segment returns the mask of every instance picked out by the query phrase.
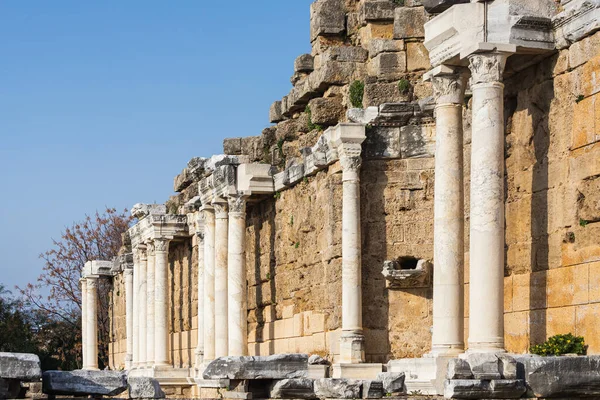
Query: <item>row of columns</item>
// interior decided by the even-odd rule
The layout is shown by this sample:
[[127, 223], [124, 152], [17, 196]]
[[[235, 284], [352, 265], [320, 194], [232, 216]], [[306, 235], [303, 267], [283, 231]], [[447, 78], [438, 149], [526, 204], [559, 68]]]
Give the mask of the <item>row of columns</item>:
[[[471, 175], [470, 180], [470, 222], [469, 331], [468, 344], [469, 352], [504, 352], [504, 319], [503, 288], [504, 266], [504, 97], [502, 77], [507, 58], [511, 53], [494, 51], [483, 53], [473, 53], [468, 58], [471, 75], [472, 105]], [[464, 352], [464, 229], [463, 122], [462, 114], [467, 71], [459, 68], [441, 66], [434, 69], [431, 74], [436, 100], [436, 129], [434, 223], [434, 254], [435, 270], [434, 277], [432, 354], [452, 356]]]

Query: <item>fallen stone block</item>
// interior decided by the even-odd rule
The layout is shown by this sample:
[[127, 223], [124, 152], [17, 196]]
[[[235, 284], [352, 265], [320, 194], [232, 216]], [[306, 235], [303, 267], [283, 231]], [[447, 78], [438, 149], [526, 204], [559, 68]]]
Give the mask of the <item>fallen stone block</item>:
[[356, 399], [360, 398], [362, 382], [358, 380], [342, 379], [323, 378], [314, 381], [314, 387], [315, 393], [318, 398], [325, 399], [335, 398], [344, 399]]
[[399, 393], [404, 393], [405, 372], [382, 372], [377, 375], [377, 380], [381, 381], [383, 385], [383, 389], [386, 394]]
[[20, 393], [21, 389], [20, 380], [14, 379], [6, 379], [0, 378], [0, 399], [14, 399], [19, 398]]
[[42, 375], [39, 357], [34, 354], [0, 352], [0, 378], [11, 379], [16, 379], [22, 381], [32, 381], [40, 379]]
[[220, 357], [208, 364], [203, 374], [203, 379], [283, 379], [306, 378], [308, 375], [308, 354], [281, 354], [269, 356]]
[[501, 379], [502, 375], [500, 371], [500, 362], [495, 353], [470, 353], [467, 357], [467, 361], [473, 373], [474, 379]]
[[498, 354], [497, 356], [499, 360], [500, 364], [500, 371], [502, 378], [506, 380], [517, 379], [517, 363], [514, 357], [510, 355], [506, 354]]
[[362, 399], [377, 399], [382, 398], [384, 394], [383, 383], [382, 381], [374, 380], [364, 380], [362, 383]]
[[304, 54], [299, 56], [295, 59], [294, 66], [294, 71], [297, 72], [312, 72], [314, 69], [314, 59], [312, 55], [308, 54]]
[[280, 101], [276, 101], [271, 105], [269, 113], [269, 119], [271, 123], [276, 123], [284, 120], [284, 118], [282, 114], [282, 102]]
[[444, 398], [470, 399], [480, 399], [489, 398], [490, 392], [489, 381], [473, 379], [457, 379], [455, 380], [446, 380], [444, 386]]
[[277, 399], [313, 399], [317, 398], [314, 388], [314, 383], [313, 379], [286, 379], [275, 381], [270, 388], [270, 397]]
[[42, 374], [43, 388], [43, 392], [47, 394], [60, 395], [93, 395], [114, 396], [124, 392], [127, 388], [127, 378], [126, 373], [115, 371], [97, 371], [78, 370], [70, 372], [62, 371], [47, 371]]
[[129, 395], [129, 399], [165, 399], [165, 394], [162, 390], [157, 380], [149, 377], [132, 377], [127, 380]]
[[447, 379], [453, 380], [458, 379], [473, 379], [473, 374], [469, 365], [467, 361], [459, 358], [455, 358], [448, 361], [447, 375]]
[[328, 361], [324, 358], [316, 354], [314, 354], [309, 357], [308, 362], [309, 365], [329, 365], [329, 361]]
[[526, 386], [524, 380], [510, 379], [503, 379], [499, 380], [491, 380], [489, 386], [491, 393], [491, 398], [504, 399], [509, 399], [520, 398], [526, 391]]

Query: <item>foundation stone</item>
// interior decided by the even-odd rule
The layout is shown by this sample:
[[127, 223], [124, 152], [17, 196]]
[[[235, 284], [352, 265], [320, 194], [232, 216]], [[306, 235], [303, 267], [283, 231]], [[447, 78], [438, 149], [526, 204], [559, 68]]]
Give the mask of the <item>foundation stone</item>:
[[56, 395], [75, 395], [73, 396], [86, 395], [115, 396], [123, 392], [127, 389], [127, 376], [125, 372], [109, 371], [95, 371], [77, 370], [72, 372], [60, 371], [47, 371], [43, 373], [43, 392], [47, 394]]
[[280, 355], [264, 356], [221, 357], [208, 364], [203, 374], [203, 379], [234, 379], [238, 380], [261, 379], [283, 379], [306, 378], [308, 375], [308, 354], [278, 354]]

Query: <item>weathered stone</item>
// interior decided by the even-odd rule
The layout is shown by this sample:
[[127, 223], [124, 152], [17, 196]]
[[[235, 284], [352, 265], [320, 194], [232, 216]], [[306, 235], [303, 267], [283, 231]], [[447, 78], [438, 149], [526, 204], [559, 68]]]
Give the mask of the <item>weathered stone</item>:
[[400, 147], [400, 128], [396, 127], [373, 127], [366, 131], [367, 138], [363, 145], [365, 153], [368, 158], [400, 158], [401, 154]]
[[328, 49], [320, 56], [319, 67], [320, 67], [331, 61], [348, 62], [356, 62], [360, 63], [365, 62], [368, 58], [368, 51], [361, 47], [355, 46], [335, 46]]
[[497, 356], [492, 353], [469, 353], [467, 357], [468, 362], [475, 379], [501, 379], [502, 375], [500, 371], [500, 362]]
[[500, 380], [494, 380], [490, 381], [489, 388], [491, 392], [490, 398], [494, 398], [507, 399], [520, 398], [526, 391], [526, 385], [524, 380], [511, 379], [502, 379]]
[[382, 381], [384, 393], [403, 393], [405, 388], [404, 384], [405, 380], [405, 372], [382, 372], [377, 375], [377, 380]]
[[372, 59], [371, 60], [369, 74], [377, 77], [380, 79], [400, 79], [405, 75], [406, 69], [406, 56], [405, 52], [397, 52], [393, 53], [381, 53]]
[[489, 398], [491, 392], [488, 381], [471, 379], [468, 380], [464, 379], [459, 380], [446, 380], [444, 386], [444, 397], [447, 398], [470, 399], [480, 399]]
[[309, 357], [308, 362], [309, 365], [327, 365], [330, 363], [326, 359], [316, 354], [314, 354]]
[[161, 399], [165, 398], [165, 394], [162, 390], [157, 380], [149, 377], [130, 377], [127, 382], [128, 386], [129, 396], [130, 399]]
[[308, 354], [279, 354], [281, 355], [263, 356], [221, 357], [208, 364], [203, 374], [203, 379], [283, 379], [306, 378], [308, 373]]
[[600, 396], [600, 356], [582, 356], [578, 357], [558, 356], [547, 357], [531, 356], [515, 356], [516, 361], [523, 365], [524, 375], [518, 378], [524, 378], [532, 394], [530, 397], [555, 398], [589, 397]]
[[423, 7], [400, 7], [395, 9], [394, 26], [394, 39], [423, 38], [425, 35], [424, 26], [427, 21]]
[[[229, 155], [238, 155], [242, 154], [241, 143], [243, 138], [226, 138], [223, 142], [223, 153]], [[176, 188], [175, 191], [181, 191], [177, 190], [178, 184], [178, 177], [175, 177], [175, 184]]]
[[507, 380], [512, 380], [517, 379], [517, 363], [515, 359], [511, 356], [507, 354], [498, 354], [497, 356], [499, 360], [500, 364], [500, 372], [502, 376], [502, 379]]
[[40, 379], [42, 374], [40, 366], [40, 361], [38, 356], [33, 354], [0, 352], [0, 378], [9, 379], [17, 379], [23, 381], [31, 381]]
[[378, 399], [383, 397], [384, 392], [383, 387], [383, 383], [378, 380], [362, 380], [362, 399]]
[[385, 103], [390, 103], [410, 101], [412, 97], [411, 91], [400, 92], [398, 85], [398, 82], [376, 82], [366, 84], [363, 99], [363, 104], [365, 107], [378, 106]]
[[408, 71], [412, 71], [425, 70], [431, 67], [430, 63], [429, 54], [427, 50], [421, 42], [412, 42], [406, 44], [406, 67]]
[[14, 399], [19, 398], [20, 390], [21, 392], [21, 387], [20, 380], [16, 379], [6, 379], [0, 378], [0, 399]]
[[453, 4], [469, 3], [470, 0], [421, 0], [423, 5], [425, 9], [428, 13], [440, 13], [451, 7]]
[[312, 72], [314, 69], [314, 59], [312, 55], [308, 54], [304, 54], [299, 56], [295, 59], [294, 66], [294, 71], [297, 72]]
[[352, 108], [347, 111], [347, 116], [350, 122], [369, 124], [378, 116], [379, 112], [379, 108], [374, 106], [370, 106], [365, 108]]
[[581, 221], [592, 222], [596, 222], [600, 221], [600, 177], [595, 177], [586, 179], [581, 182], [578, 187], [578, 216]]
[[111, 371], [95, 371], [77, 370], [72, 372], [62, 371], [48, 371], [44, 372], [42, 377], [43, 383], [43, 392], [47, 394], [62, 395], [93, 395], [114, 396], [124, 392], [127, 388], [127, 376], [125, 372]]
[[346, 379], [342, 379], [323, 378], [314, 381], [314, 387], [315, 393], [318, 398], [325, 399], [335, 398], [344, 399], [355, 399], [360, 398], [362, 381]]
[[340, 0], [320, 0], [311, 4], [310, 31], [311, 42], [321, 35], [338, 35], [344, 32], [346, 16], [343, 2]]
[[270, 388], [270, 398], [283, 399], [312, 399], [317, 398], [314, 388], [314, 383], [313, 379], [308, 379], [305, 378], [301, 379], [287, 379], [275, 381]]
[[391, 2], [387, 0], [367, 0], [361, 5], [359, 19], [364, 22], [371, 21], [394, 21], [394, 9], [395, 5]]
[[404, 50], [405, 46], [403, 40], [386, 39], [374, 39], [369, 42], [368, 47], [369, 57], [372, 58], [383, 52], [398, 52]]
[[336, 125], [343, 118], [345, 109], [341, 103], [340, 98], [317, 98], [312, 100], [308, 103], [311, 113], [311, 122], [318, 125], [327, 126]]
[[473, 379], [473, 374], [469, 365], [467, 361], [463, 359], [459, 358], [456, 358], [449, 360], [448, 365], [446, 378], [451, 380], [456, 379]]
[[264, 154], [264, 145], [262, 136], [252, 136], [246, 137], [241, 139], [241, 154], [249, 156], [251, 162], [255, 162], [260, 161]]
[[415, 107], [419, 106], [409, 102], [399, 102], [397, 103], [385, 103], [380, 105], [378, 117], [373, 121], [373, 125], [390, 126], [404, 127], [408, 122], [412, 118], [415, 116]]
[[435, 141], [433, 137], [433, 132], [424, 126], [414, 125], [408, 125], [401, 128], [400, 133], [400, 150], [403, 158], [433, 157], [435, 150]]
[[282, 102], [280, 101], [276, 101], [271, 105], [269, 113], [269, 119], [271, 123], [276, 123], [284, 120], [284, 118], [282, 112]]

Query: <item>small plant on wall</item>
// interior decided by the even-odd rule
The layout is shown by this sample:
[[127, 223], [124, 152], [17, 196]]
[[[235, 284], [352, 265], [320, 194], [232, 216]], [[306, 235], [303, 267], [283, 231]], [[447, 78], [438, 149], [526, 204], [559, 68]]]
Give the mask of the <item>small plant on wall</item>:
[[580, 336], [575, 336], [570, 333], [566, 334], [561, 334], [552, 336], [545, 342], [541, 344], [532, 346], [530, 349], [530, 353], [543, 356], [557, 356], [567, 354], [573, 354], [582, 355], [586, 354], [587, 349], [587, 345], [585, 345], [584, 338]]
[[357, 108], [363, 108], [363, 103], [364, 89], [365, 87], [362, 81], [355, 80], [350, 86], [349, 90], [350, 100], [352, 107]]

